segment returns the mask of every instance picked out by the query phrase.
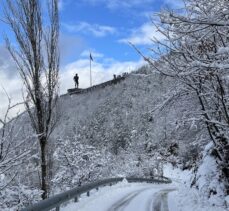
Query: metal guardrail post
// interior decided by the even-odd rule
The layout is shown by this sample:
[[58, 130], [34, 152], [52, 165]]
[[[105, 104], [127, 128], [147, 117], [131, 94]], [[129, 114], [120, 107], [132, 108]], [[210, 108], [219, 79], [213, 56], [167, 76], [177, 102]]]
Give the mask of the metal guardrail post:
[[76, 197], [75, 195], [74, 202], [78, 202], [79, 201], [78, 198], [78, 194]]

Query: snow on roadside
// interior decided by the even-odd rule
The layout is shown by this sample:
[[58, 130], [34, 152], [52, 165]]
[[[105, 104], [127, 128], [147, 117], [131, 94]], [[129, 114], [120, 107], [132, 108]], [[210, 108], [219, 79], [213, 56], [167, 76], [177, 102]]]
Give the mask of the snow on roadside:
[[174, 191], [170, 193], [169, 192], [168, 199], [169, 210], [174, 211], [220, 211], [224, 211], [228, 210], [225, 207], [215, 206], [210, 205], [208, 201], [202, 196], [198, 190], [193, 188], [189, 188], [189, 187], [180, 183], [177, 183], [177, 191]]
[[226, 202], [228, 207], [229, 207], [229, 195], [226, 197], [225, 198]]
[[210, 155], [214, 146], [212, 142], [210, 142], [205, 148], [203, 152], [203, 157], [196, 174], [196, 182], [195, 186], [199, 189], [201, 193], [205, 198], [209, 198], [209, 201], [212, 205], [221, 206], [225, 204], [224, 195], [224, 189], [223, 182], [221, 178], [219, 170], [217, 167], [216, 161], [214, 157]]
[[[168, 193], [168, 207], [170, 211], [226, 211], [226, 208], [218, 206], [210, 206], [206, 200], [202, 197], [197, 189], [191, 188], [185, 182], [191, 178], [191, 173], [188, 171], [183, 172], [179, 169], [174, 169], [169, 164], [165, 168], [166, 177], [168, 174], [176, 180], [171, 184], [161, 184], [135, 183], [128, 183], [125, 179], [124, 181], [112, 186], [106, 186], [101, 188], [97, 191], [93, 190], [89, 199], [85, 194], [81, 196], [79, 203], [72, 203], [61, 209], [61, 211], [73, 211], [77, 210], [82, 211], [95, 211], [93, 210], [105, 211], [109, 210], [110, 207], [118, 201], [126, 197], [126, 195], [130, 194], [136, 191], [142, 190], [146, 190], [145, 194], [149, 188], [153, 188], [151, 193], [159, 193], [164, 190], [168, 190], [174, 188], [175, 190]], [[137, 201], [132, 204], [139, 204], [139, 201]], [[135, 199], [141, 198], [140, 195]], [[147, 206], [147, 204], [144, 205]]]
[[202, 192], [195, 188], [191, 188], [190, 185], [193, 178], [193, 174], [192, 172], [188, 170], [182, 171], [181, 169], [172, 167], [172, 165], [167, 163], [164, 167], [164, 174], [165, 176], [170, 178], [173, 180], [173, 184], [177, 187], [177, 191], [174, 191], [168, 194], [168, 204], [170, 209], [168, 210], [185, 211], [194, 211], [192, 210], [199, 211], [225, 211], [228, 209], [219, 204], [215, 204], [215, 206], [212, 205], [206, 197], [207, 196], [204, 196]]
[[186, 184], [186, 183], [190, 184], [192, 179], [193, 175], [191, 171], [187, 170], [182, 171], [181, 169], [173, 167], [172, 164], [168, 163], [164, 165], [163, 170], [164, 176], [169, 178], [179, 183], [183, 183]]

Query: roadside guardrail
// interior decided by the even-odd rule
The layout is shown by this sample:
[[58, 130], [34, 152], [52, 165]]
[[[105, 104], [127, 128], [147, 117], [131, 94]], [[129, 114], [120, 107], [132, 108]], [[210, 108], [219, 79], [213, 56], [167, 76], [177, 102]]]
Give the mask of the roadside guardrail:
[[74, 199], [75, 202], [77, 202], [81, 194], [86, 193], [87, 193], [87, 196], [90, 196], [90, 191], [94, 189], [97, 189], [102, 186], [115, 184], [125, 179], [130, 183], [137, 182], [158, 183], [158, 184], [165, 183], [170, 183], [172, 182], [169, 178], [165, 177], [145, 178], [128, 177], [126, 178], [121, 177], [119, 178], [110, 178], [98, 181], [83, 185], [84, 186], [77, 187], [67, 191], [53, 196], [45, 200], [39, 202], [35, 204], [22, 209], [21, 211], [48, 211], [52, 209], [56, 209], [56, 211], [59, 211], [60, 209], [61, 204], [70, 200]]

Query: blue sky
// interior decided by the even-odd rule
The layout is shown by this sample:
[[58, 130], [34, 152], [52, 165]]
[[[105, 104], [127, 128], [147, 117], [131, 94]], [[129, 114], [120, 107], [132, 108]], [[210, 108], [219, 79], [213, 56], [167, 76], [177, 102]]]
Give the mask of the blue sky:
[[[77, 59], [84, 50], [90, 50], [98, 52], [109, 58], [112, 58], [119, 61], [135, 61], [139, 60], [139, 57], [133, 49], [127, 43], [128, 39], [132, 41], [137, 38], [142, 39], [142, 42], [133, 42], [141, 48], [146, 48], [149, 43], [150, 36], [154, 34], [153, 27], [150, 22], [150, 17], [152, 17], [154, 13], [160, 11], [161, 8], [166, 7], [174, 7], [179, 6], [179, 1], [155, 0], [76, 0], [78, 1], [70, 0], [61, 0], [60, 6], [61, 32], [63, 36], [71, 37], [79, 40], [79, 45], [78, 50], [73, 50], [78, 47], [76, 44], [68, 49], [70, 55], [63, 55], [62, 60], [63, 64], [72, 60]], [[62, 39], [63, 45], [65, 44], [65, 39]], [[146, 40], [148, 35], [148, 43]], [[150, 26], [152, 27], [150, 32]]]
[[[182, 7], [181, 0], [102, 0], [59, 0], [60, 22], [60, 49], [61, 57], [60, 80], [60, 93], [66, 93], [68, 88], [72, 88], [74, 84], [72, 79], [75, 73], [79, 73], [79, 87], [84, 88], [89, 86], [89, 52], [91, 52], [94, 59], [92, 66], [92, 72], [93, 84], [97, 84], [112, 79], [113, 74], [120, 74], [124, 72], [128, 72], [137, 68], [144, 64], [140, 57], [133, 48], [129, 46], [128, 41], [130, 41], [147, 54], [146, 49], [152, 46], [151, 38], [163, 39], [152, 24], [150, 18], [154, 17], [153, 14], [160, 11], [163, 7], [168, 7], [176, 9]], [[23, 87], [15, 65], [4, 46], [4, 42], [3, 35], [7, 34], [12, 42], [14, 42], [11, 32], [4, 22], [2, 22], [3, 16], [0, 5], [0, 86], [5, 88], [8, 93], [16, 103], [22, 99], [22, 91]], [[6, 107], [7, 101], [3, 100], [5, 95], [4, 91], [0, 88], [0, 97], [1, 101], [0, 112], [2, 107]]]

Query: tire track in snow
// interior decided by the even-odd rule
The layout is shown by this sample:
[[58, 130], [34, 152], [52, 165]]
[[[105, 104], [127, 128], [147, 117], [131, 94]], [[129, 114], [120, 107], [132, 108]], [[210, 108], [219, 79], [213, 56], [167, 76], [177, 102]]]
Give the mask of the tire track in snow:
[[169, 211], [168, 204], [168, 196], [169, 192], [177, 190], [175, 189], [165, 189], [163, 190], [162, 190], [154, 194], [153, 201], [152, 199], [151, 205], [149, 209], [149, 211]]
[[136, 191], [132, 192], [134, 193], [128, 194], [122, 199], [116, 202], [113, 206], [109, 208], [109, 211], [124, 211], [125, 209], [132, 200], [134, 200], [134, 198], [138, 196], [138, 195], [146, 190], [150, 189], [152, 188], [146, 188]]
[[168, 202], [168, 194], [172, 191], [177, 190], [173, 188], [157, 189], [150, 187], [152, 188], [147, 187], [149, 188], [145, 188], [138, 190], [136, 190], [126, 195], [121, 199], [115, 202], [107, 211], [169, 211]]

